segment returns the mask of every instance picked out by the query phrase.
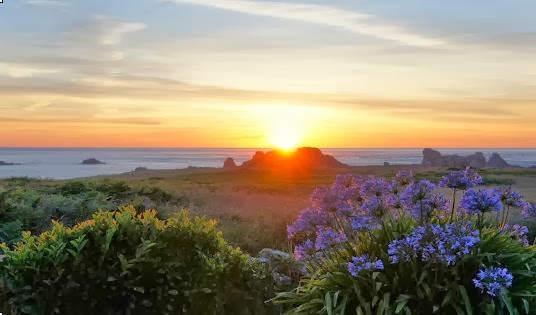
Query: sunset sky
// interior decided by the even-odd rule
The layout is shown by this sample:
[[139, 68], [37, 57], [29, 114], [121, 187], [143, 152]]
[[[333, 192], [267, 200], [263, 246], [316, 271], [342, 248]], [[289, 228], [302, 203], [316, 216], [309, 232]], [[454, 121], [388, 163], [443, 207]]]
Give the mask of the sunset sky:
[[0, 10], [0, 146], [155, 147], [262, 147], [278, 145], [284, 142], [323, 147], [536, 147], [536, 0], [454, 0], [442, 1], [410, 0], [288, 1], [244, 0], [154, 0], [122, 1], [4, 0]]

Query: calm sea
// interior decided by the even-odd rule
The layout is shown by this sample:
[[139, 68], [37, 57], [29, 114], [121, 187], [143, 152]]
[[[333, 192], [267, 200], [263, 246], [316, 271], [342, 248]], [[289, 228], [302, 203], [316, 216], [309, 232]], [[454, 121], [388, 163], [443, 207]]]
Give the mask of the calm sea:
[[[141, 166], [153, 169], [176, 169], [191, 167], [221, 167], [225, 158], [230, 157], [234, 158], [236, 162], [240, 163], [250, 158], [254, 152], [261, 149], [123, 149], [84, 149], [0, 148], [0, 161], [18, 163], [22, 165], [6, 166], [0, 166], [0, 178], [19, 176], [62, 179], [121, 173], [131, 171]], [[422, 159], [422, 149], [322, 149], [326, 153], [331, 154], [344, 163], [355, 166], [366, 165], [382, 165], [385, 161], [394, 164], [419, 164]], [[488, 156], [497, 151], [509, 164], [526, 167], [536, 165], [536, 149], [439, 149], [443, 153], [454, 153], [466, 155], [481, 151]], [[80, 165], [81, 161], [90, 158], [95, 158], [107, 163], [103, 165], [86, 166]]]

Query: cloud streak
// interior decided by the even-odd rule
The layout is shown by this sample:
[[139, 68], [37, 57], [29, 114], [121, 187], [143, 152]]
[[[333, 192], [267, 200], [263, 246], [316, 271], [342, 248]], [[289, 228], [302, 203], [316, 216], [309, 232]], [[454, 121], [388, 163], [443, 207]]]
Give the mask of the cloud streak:
[[70, 6], [70, 4], [64, 1], [54, 0], [30, 0], [26, 3], [37, 6], [50, 7], [66, 7]]
[[117, 20], [111, 17], [99, 15], [94, 17], [95, 30], [98, 35], [97, 40], [100, 45], [107, 46], [112, 46], [121, 43], [122, 39], [126, 34], [136, 32], [145, 29], [146, 25], [142, 23], [134, 22], [128, 22]]
[[263, 1], [241, 0], [169, 0], [176, 3], [189, 4], [209, 7], [253, 15], [270, 17], [303, 22], [331, 27], [345, 30], [356, 34], [369, 36], [400, 43], [411, 46], [424, 47], [434, 47], [447, 44], [443, 40], [418, 34], [414, 32], [401, 27], [382, 22], [373, 16], [359, 12], [346, 10], [332, 6], [311, 4], [299, 4], [280, 2]]

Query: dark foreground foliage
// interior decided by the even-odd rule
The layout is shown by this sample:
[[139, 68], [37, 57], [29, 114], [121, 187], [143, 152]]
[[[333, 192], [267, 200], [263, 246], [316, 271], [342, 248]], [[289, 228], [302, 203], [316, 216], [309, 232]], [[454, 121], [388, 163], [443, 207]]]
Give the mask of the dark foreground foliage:
[[131, 206], [116, 212], [98, 212], [89, 220], [70, 228], [55, 222], [52, 229], [34, 237], [27, 232], [13, 250], [3, 247], [5, 257], [1, 265], [2, 277], [12, 314], [266, 314], [271, 310], [264, 303], [271, 295], [272, 281], [261, 264], [225, 242], [215, 227], [215, 222], [197, 218], [192, 219], [186, 211], [181, 211], [167, 220], [159, 220], [153, 210], [137, 214]]

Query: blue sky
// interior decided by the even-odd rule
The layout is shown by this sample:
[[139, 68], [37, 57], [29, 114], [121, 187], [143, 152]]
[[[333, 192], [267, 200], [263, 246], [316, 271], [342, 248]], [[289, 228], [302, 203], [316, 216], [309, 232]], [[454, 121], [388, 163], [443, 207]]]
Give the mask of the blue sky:
[[[0, 90], [4, 96], [0, 102], [0, 132], [18, 134], [0, 145], [137, 145], [125, 140], [124, 134], [140, 138], [140, 145], [199, 146], [268, 146], [273, 129], [285, 129], [276, 117], [287, 116], [287, 125], [299, 125], [302, 142], [330, 146], [425, 146], [536, 146], [536, 112], [536, 34], [536, 1], [416, 1], [298, 1], [208, 0], [80, 1], [46, 0], [6, 0], [0, 7], [1, 48], [0, 71]], [[78, 143], [90, 136], [99, 141]], [[185, 134], [189, 136], [171, 139], [170, 135]], [[77, 133], [67, 132], [76, 127]]]

